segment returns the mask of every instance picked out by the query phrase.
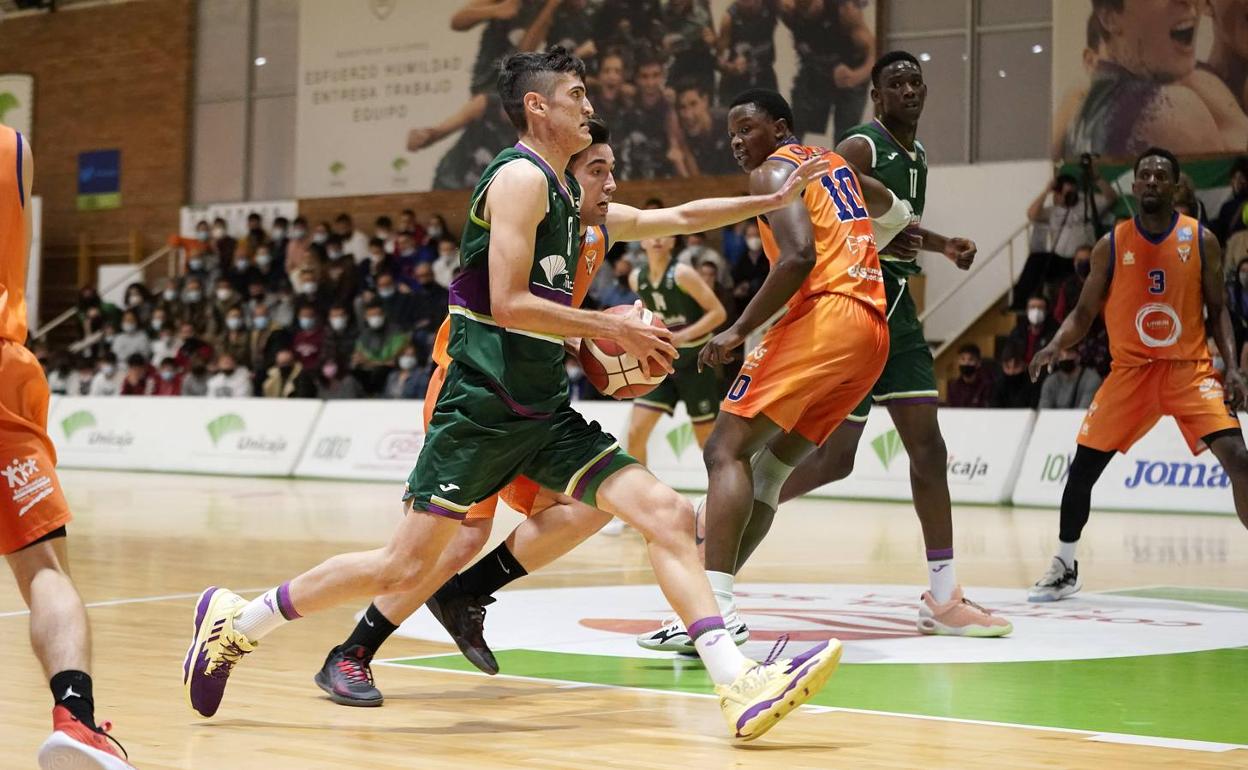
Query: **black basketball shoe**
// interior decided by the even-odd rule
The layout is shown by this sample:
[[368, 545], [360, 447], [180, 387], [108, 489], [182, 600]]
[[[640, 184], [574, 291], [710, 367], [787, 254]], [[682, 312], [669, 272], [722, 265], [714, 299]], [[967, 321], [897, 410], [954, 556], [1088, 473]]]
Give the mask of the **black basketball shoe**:
[[348, 648], [336, 647], [331, 650], [321, 670], [315, 675], [314, 680], [319, 687], [326, 692], [332, 701], [342, 705], [360, 707], [377, 707], [383, 704], [383, 696], [375, 686], [370, 664], [373, 656], [363, 645], [356, 645]]
[[426, 603], [433, 616], [448, 632], [464, 656], [482, 672], [492, 675], [499, 673], [499, 667], [494, 655], [483, 637], [484, 618], [486, 613], [485, 606], [496, 601], [492, 596], [475, 597], [460, 593], [449, 584], [436, 593]]

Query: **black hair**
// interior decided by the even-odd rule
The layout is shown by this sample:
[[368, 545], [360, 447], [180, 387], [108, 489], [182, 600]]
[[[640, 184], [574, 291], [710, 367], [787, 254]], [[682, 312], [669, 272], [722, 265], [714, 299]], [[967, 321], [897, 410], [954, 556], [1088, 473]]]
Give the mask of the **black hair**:
[[695, 91], [712, 101], [713, 88], [703, 78], [691, 77], [684, 77], [674, 85], [674, 91], [677, 96], [687, 91]]
[[1173, 181], [1177, 183], [1180, 177], [1181, 171], [1179, 162], [1176, 156], [1168, 150], [1154, 146], [1147, 149], [1137, 157], [1133, 170], [1137, 173], [1141, 162], [1145, 159], [1151, 157], [1160, 157], [1165, 159], [1170, 163], [1173, 173]]
[[380, 248], [384, 250], [385, 248], [385, 241], [380, 238], [374, 237], [369, 240], [369, 248], [376, 247]]
[[1107, 33], [1096, 12], [1094, 12], [1089, 14], [1085, 32], [1086, 37], [1085, 42], [1085, 47], [1094, 51], [1098, 50], [1101, 44], [1107, 37]]
[[773, 90], [756, 88], [747, 90], [737, 95], [730, 105], [730, 109], [743, 105], [752, 105], [757, 109], [767, 114], [774, 120], [784, 120], [790, 132], [796, 131], [792, 109], [787, 100], [778, 92]]
[[588, 121], [591, 139], [591, 144], [583, 150], [573, 155], [569, 160], [569, 166], [576, 162], [580, 156], [592, 146], [602, 144], [609, 144], [610, 136], [610, 131], [605, 121], [597, 115], [593, 115]]
[[525, 52], [513, 54], [503, 59], [500, 64], [497, 88], [504, 109], [513, 126], [519, 131], [526, 131], [528, 126], [523, 97], [530, 92], [537, 92], [547, 97], [553, 82], [552, 76], [567, 73], [584, 79], [585, 67], [583, 61], [561, 46], [555, 46], [543, 52]]
[[1054, 182], [1054, 190], [1060, 189], [1063, 185], [1068, 184], [1078, 187], [1080, 182], [1072, 175], [1067, 173], [1063, 173], [1056, 176]]
[[379, 227], [383, 227], [388, 229], [392, 227], [392, 220], [388, 215], [383, 215], [378, 217], [375, 221], [375, 226]]
[[887, 53], [880, 57], [871, 68], [871, 80], [873, 85], [878, 88], [880, 76], [884, 69], [891, 65], [900, 61], [913, 63], [922, 73], [922, 68], [918, 59], [913, 55], [906, 51], [900, 50], [895, 50]]
[[352, 223], [352, 217], [348, 213], [342, 212], [337, 215], [334, 220], [336, 223], [341, 222]]
[[1230, 174], [1232, 177], [1236, 172], [1248, 175], [1248, 156], [1240, 156], [1236, 158], [1231, 167]]
[[977, 358], [982, 358], [981, 350], [977, 344], [972, 343], [968, 343], [961, 346], [958, 351], [959, 355], [966, 353], [972, 354]]
[[146, 367], [148, 364], [148, 359], [144, 354], [136, 352], [127, 357], [127, 365], [131, 367]]

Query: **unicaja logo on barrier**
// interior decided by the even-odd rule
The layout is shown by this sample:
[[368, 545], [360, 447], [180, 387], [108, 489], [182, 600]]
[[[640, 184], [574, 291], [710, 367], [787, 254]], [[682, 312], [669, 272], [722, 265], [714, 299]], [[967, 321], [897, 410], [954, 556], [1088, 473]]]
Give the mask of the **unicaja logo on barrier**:
[[72, 439], [73, 435], [84, 428], [91, 428], [96, 427], [97, 423], [94, 416], [90, 411], [82, 410], [73, 413], [61, 421], [62, 431], [67, 439]]
[[692, 423], [686, 423], [668, 432], [665, 437], [674, 454], [678, 459], [682, 456], [684, 451], [694, 442], [695, 438]]
[[12, 92], [4, 92], [0, 94], [0, 121], [4, 120], [6, 113], [21, 106], [20, 100]]
[[238, 414], [230, 413], [218, 417], [209, 422], [206, 427], [214, 447], [218, 446], [221, 439], [232, 433], [244, 431], [246, 427], [244, 420]]
[[871, 440], [871, 446], [886, 471], [895, 457], [904, 451], [903, 445], [896, 429], [892, 429]]

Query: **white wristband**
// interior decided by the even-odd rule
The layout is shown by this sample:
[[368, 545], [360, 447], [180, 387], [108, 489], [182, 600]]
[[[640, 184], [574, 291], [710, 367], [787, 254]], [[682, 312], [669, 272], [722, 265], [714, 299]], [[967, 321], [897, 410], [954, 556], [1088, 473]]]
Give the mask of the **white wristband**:
[[890, 191], [893, 199], [892, 205], [889, 210], [879, 217], [871, 219], [876, 242], [877, 249], [883, 249], [902, 231], [911, 224], [914, 218], [912, 206], [908, 202], [898, 197]]

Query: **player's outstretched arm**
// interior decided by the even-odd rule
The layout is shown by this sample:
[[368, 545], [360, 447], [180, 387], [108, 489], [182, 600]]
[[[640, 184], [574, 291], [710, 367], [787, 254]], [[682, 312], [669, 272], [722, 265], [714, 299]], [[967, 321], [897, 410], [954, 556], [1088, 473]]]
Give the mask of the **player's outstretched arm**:
[[525, 162], [514, 162], [499, 170], [487, 191], [486, 212], [490, 224], [489, 277], [492, 319], [502, 327], [561, 336], [612, 338], [640, 361], [652, 360], [649, 371], [673, 371], [670, 361], [677, 354], [670, 342], [671, 331], [653, 327], [641, 321], [640, 310], [624, 316], [575, 309], [535, 296], [529, 286], [537, 228], [546, 216], [547, 181], [545, 175], [533, 165]]
[[[799, 201], [767, 214], [767, 218], [780, 253], [759, 290], [733, 325], [713, 338], [699, 353], [699, 367], [726, 363], [734, 359], [733, 350], [741, 345], [749, 334], [777, 312], [796, 292], [816, 264], [813, 228], [808, 211], [803, 203]], [[750, 193], [765, 194], [781, 189], [793, 170], [792, 165], [772, 160], [764, 163], [750, 174]]]
[[643, 210], [621, 204], [611, 203], [608, 210], [607, 227], [615, 242], [630, 241], [700, 232], [730, 225], [777, 209], [797, 201], [805, 187], [825, 174], [829, 163], [823, 158], [812, 158], [801, 164], [774, 191], [746, 196], [701, 199], [673, 207], [650, 210]]
[[1036, 381], [1045, 367], [1052, 371], [1060, 352], [1070, 348], [1083, 339], [1095, 318], [1101, 313], [1109, 288], [1111, 258], [1109, 233], [1100, 239], [1094, 247], [1091, 256], [1089, 273], [1075, 307], [1062, 323], [1051, 342], [1035, 354], [1029, 367], [1032, 380]]
[[1248, 408], [1248, 380], [1239, 368], [1239, 356], [1234, 343], [1234, 334], [1226, 299], [1223, 277], [1223, 252], [1215, 235], [1202, 227], [1200, 244], [1202, 263], [1202, 292], [1206, 313], [1207, 336], [1213, 337], [1225, 364], [1225, 375], [1226, 391], [1229, 403], [1237, 410]]

